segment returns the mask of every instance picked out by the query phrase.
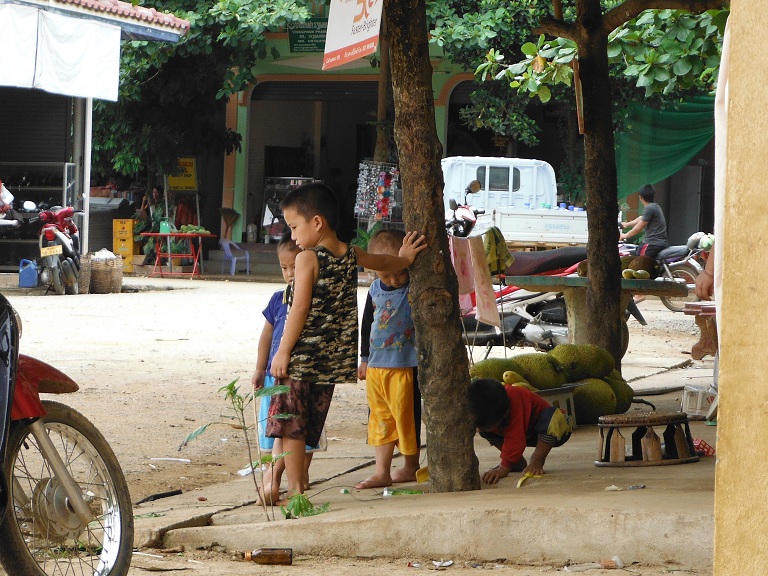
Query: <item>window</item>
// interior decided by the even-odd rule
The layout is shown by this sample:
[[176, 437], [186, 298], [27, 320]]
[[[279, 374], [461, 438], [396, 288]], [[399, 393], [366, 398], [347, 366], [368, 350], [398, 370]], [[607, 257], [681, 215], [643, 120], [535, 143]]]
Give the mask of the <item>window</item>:
[[[482, 188], [484, 188], [486, 179], [486, 169], [490, 168], [489, 181], [489, 191], [509, 191], [510, 179], [510, 167], [481, 166], [477, 170], [477, 178], [481, 183]], [[520, 187], [520, 172], [518, 168], [512, 167], [512, 192], [516, 192]]]

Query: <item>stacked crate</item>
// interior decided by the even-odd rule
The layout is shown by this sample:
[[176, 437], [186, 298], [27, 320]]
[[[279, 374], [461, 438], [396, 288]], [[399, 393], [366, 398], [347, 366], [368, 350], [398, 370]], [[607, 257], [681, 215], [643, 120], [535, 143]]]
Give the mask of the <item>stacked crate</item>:
[[137, 247], [134, 242], [134, 225], [135, 221], [132, 219], [113, 219], [113, 253], [121, 258], [123, 262], [123, 272], [133, 272], [133, 256]]

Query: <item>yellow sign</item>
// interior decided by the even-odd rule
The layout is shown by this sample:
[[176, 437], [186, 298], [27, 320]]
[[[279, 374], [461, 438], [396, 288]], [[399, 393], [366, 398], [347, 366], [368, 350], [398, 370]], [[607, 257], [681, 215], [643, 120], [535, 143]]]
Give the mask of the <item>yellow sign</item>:
[[168, 176], [168, 186], [169, 190], [184, 191], [198, 191], [196, 168], [196, 159], [191, 157], [189, 158], [178, 158], [178, 167], [177, 174], [172, 176]]

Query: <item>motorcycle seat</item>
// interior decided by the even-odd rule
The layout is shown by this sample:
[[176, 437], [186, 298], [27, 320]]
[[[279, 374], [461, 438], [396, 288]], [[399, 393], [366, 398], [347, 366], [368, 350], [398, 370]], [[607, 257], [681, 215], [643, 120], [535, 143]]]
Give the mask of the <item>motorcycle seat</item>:
[[670, 262], [680, 260], [688, 254], [689, 251], [686, 245], [674, 245], [666, 248], [659, 252], [656, 257], [657, 261]]
[[[495, 326], [484, 323], [477, 320], [476, 316], [472, 315], [464, 318], [462, 322], [464, 331], [462, 337], [466, 345], [476, 345], [480, 346], [487, 345], [503, 345], [505, 338], [500, 329]], [[511, 341], [513, 337], [513, 332], [521, 318], [515, 314], [509, 314], [504, 316], [502, 324], [506, 338]]]
[[511, 253], [515, 260], [506, 270], [506, 275], [513, 276], [522, 276], [566, 268], [587, 259], [586, 247], [567, 247], [536, 251], [516, 251]]

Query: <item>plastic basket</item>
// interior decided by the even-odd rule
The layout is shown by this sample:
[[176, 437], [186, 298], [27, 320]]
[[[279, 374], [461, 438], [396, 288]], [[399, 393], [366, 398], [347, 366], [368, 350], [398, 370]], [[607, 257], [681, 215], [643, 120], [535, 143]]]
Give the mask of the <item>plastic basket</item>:
[[122, 282], [122, 258], [114, 258], [112, 259], [101, 260], [91, 259], [91, 277], [90, 286], [91, 292], [96, 294], [117, 293], [121, 292]]

